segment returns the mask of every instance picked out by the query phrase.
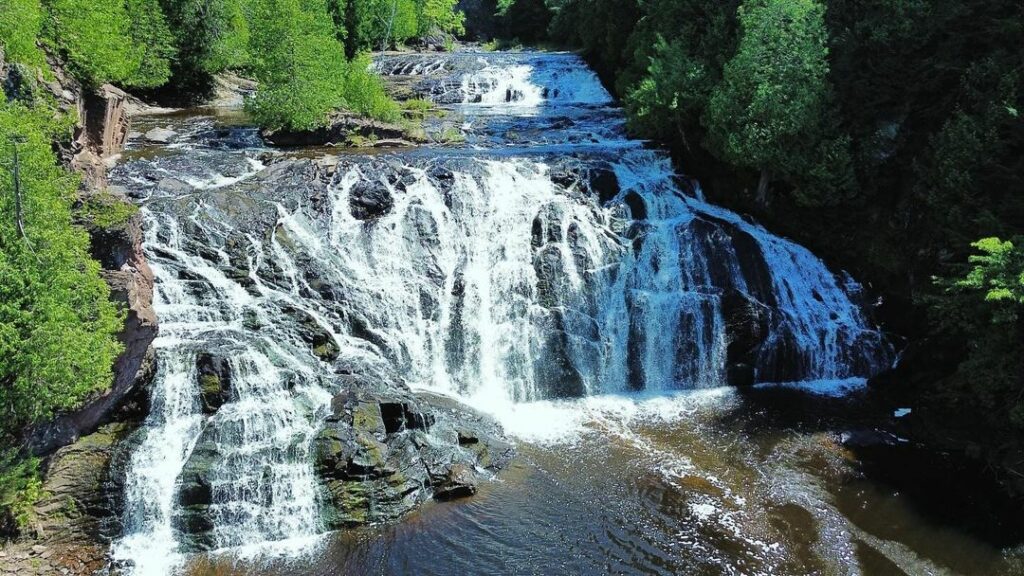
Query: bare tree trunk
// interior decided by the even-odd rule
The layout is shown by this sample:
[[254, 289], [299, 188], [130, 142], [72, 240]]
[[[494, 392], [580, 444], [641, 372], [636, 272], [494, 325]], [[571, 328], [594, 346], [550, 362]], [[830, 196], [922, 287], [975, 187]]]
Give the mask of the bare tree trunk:
[[20, 176], [20, 164], [18, 144], [17, 141], [12, 141], [13, 149], [13, 185], [15, 204], [15, 214], [17, 230], [21, 237], [28, 242], [27, 235], [25, 231]]
[[765, 208], [769, 205], [768, 194], [768, 188], [771, 176], [769, 170], [763, 168], [761, 171], [756, 196], [756, 200], [759, 206]]
[[391, 5], [391, 12], [389, 20], [387, 23], [385, 35], [382, 46], [382, 51], [385, 51], [390, 45], [390, 39], [397, 13], [397, 0], [392, 0]]

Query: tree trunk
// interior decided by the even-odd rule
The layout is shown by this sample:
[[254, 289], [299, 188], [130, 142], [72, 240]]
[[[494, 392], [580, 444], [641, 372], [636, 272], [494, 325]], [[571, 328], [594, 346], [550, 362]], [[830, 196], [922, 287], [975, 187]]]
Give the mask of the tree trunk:
[[13, 188], [15, 203], [15, 216], [17, 229], [21, 237], [27, 241], [27, 235], [25, 231], [20, 178], [20, 163], [18, 146], [16, 141], [12, 142], [13, 148]]
[[763, 208], [767, 208], [769, 203], [768, 198], [768, 188], [771, 176], [769, 170], [763, 168], [761, 171], [756, 196], [756, 200], [759, 206]]

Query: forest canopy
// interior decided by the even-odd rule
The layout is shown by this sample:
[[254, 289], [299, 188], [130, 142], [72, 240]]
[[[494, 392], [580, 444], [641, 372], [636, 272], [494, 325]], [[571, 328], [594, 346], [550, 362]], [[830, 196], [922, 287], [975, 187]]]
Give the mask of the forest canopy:
[[380, 120], [396, 120], [398, 110], [358, 54], [370, 50], [385, 50], [415, 41], [444, 42], [463, 31], [464, 15], [456, 9], [457, 0], [12, 0], [0, 6], [0, 44], [8, 61], [45, 69], [47, 52], [57, 57], [79, 81], [90, 87], [108, 83], [183, 100], [201, 99], [211, 91], [213, 74], [232, 69], [259, 81], [259, 94], [248, 106], [259, 124], [270, 128], [311, 129], [325, 124], [334, 110], [345, 109]]

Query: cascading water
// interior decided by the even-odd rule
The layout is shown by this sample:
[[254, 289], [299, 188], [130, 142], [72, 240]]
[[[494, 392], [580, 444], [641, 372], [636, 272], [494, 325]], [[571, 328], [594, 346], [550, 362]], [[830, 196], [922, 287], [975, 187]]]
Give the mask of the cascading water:
[[[704, 388], [740, 382], [776, 382], [865, 378], [889, 363], [890, 350], [856, 302], [858, 285], [832, 273], [808, 251], [705, 201], [697, 190], [683, 190], [666, 156], [624, 136], [622, 115], [592, 72], [573, 54], [457, 54], [449, 56], [381, 57], [375, 69], [450, 107], [469, 145], [373, 156], [346, 155], [326, 162], [280, 158], [265, 167], [258, 147], [224, 145], [224, 133], [203, 118], [186, 126], [187, 141], [170, 154], [133, 153], [112, 176], [144, 202], [148, 229], [145, 246], [157, 278], [157, 310], [162, 322], [152, 411], [131, 463], [126, 492], [126, 535], [114, 547], [114, 556], [132, 563], [137, 574], [168, 573], [183, 552], [302, 540], [319, 533], [318, 488], [310, 457], [311, 441], [329, 410], [338, 374], [370, 373], [461, 396], [475, 406], [497, 410], [515, 403], [616, 393]], [[224, 405], [209, 407], [211, 393]]]

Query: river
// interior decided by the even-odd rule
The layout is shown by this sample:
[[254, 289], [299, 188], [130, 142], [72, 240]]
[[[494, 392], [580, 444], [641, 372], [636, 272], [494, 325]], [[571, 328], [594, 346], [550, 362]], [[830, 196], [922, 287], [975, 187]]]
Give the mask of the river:
[[[666, 154], [626, 135], [623, 112], [580, 58], [567, 52], [381, 56], [373, 64], [397, 90], [431, 100], [443, 111], [425, 124], [445, 145], [365, 152], [330, 149], [270, 150], [240, 116], [211, 111], [141, 119], [140, 125], [169, 126], [178, 134], [169, 145], [152, 145], [135, 138], [110, 178], [140, 203], [146, 218], [146, 253], [157, 279], [155, 308], [162, 322], [151, 410], [131, 459], [125, 491], [125, 533], [113, 546], [113, 557], [131, 574], [888, 574], [1013, 573], [1020, 565], [996, 531], [951, 524], [902, 477], [869, 474], [865, 459], [842, 442], [845, 430], [872, 426], [859, 420], [866, 379], [891, 364], [895, 350], [870, 320], [869, 299], [855, 279], [829, 268], [807, 250], [705, 200], [698, 184], [677, 176]], [[329, 533], [323, 517], [323, 493], [313, 464], [315, 439], [347, 374], [450, 396], [499, 420], [519, 450], [511, 465], [467, 500], [428, 503], [399, 521]], [[224, 405], [210, 407], [202, 394], [204, 358], [222, 358], [232, 384]], [[207, 492], [200, 504], [183, 496], [184, 479], [198, 479]]]

